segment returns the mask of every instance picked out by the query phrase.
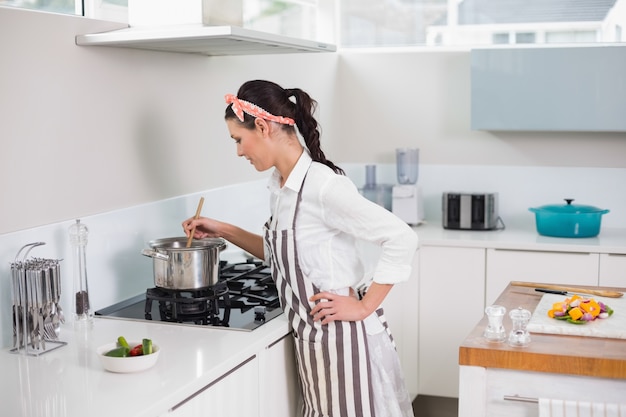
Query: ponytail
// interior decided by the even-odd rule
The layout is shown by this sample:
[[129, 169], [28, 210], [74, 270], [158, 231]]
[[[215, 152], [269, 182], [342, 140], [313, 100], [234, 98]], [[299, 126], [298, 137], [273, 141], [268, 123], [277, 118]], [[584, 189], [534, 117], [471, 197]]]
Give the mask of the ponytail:
[[[313, 115], [318, 103], [310, 97], [308, 93], [298, 88], [284, 89], [273, 82], [261, 80], [255, 80], [244, 83], [237, 93], [237, 99], [248, 101], [274, 115], [293, 119], [301, 134], [313, 160], [326, 165], [338, 174], [345, 175], [345, 171], [328, 160], [321, 149], [320, 138], [320, 131], [318, 123]], [[244, 113], [243, 125], [250, 129], [254, 128], [254, 116]], [[230, 104], [226, 107], [225, 119], [237, 118]], [[280, 124], [282, 129], [294, 129], [294, 127], [286, 124]]]
[[310, 97], [306, 92], [298, 88], [286, 89], [287, 97], [295, 97], [295, 118], [296, 124], [304, 140], [313, 160], [324, 164], [331, 168], [336, 173], [344, 175], [345, 173], [341, 168], [337, 166], [331, 161], [327, 159], [324, 153], [321, 149], [320, 137], [321, 135], [318, 123], [313, 115], [317, 107], [317, 102]]

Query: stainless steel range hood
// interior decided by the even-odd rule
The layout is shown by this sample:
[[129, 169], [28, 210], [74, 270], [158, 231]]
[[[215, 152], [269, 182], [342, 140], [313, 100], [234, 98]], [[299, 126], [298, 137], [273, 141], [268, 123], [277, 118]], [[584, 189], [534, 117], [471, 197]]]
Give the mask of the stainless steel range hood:
[[329, 44], [293, 38], [232, 26], [206, 26], [202, 24], [132, 27], [108, 32], [80, 35], [76, 36], [76, 44], [84, 46], [107, 46], [208, 55], [209, 56], [267, 54], [325, 52], [336, 52], [336, 46]]
[[76, 36], [76, 44], [86, 46], [109, 46], [207, 55], [211, 56], [316, 52], [335, 52], [337, 47], [326, 43], [294, 38], [243, 28], [243, 7], [242, 0], [230, 0], [226, 2], [222, 0], [128, 0], [129, 27], [104, 33], [85, 34]]

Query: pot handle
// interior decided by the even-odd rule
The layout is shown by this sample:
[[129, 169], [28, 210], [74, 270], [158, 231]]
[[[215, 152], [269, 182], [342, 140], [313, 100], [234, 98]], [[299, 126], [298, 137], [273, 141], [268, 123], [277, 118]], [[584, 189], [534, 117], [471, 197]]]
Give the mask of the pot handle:
[[156, 259], [167, 261], [170, 259], [169, 255], [161, 253], [151, 249], [143, 249], [141, 253], [142, 255]]

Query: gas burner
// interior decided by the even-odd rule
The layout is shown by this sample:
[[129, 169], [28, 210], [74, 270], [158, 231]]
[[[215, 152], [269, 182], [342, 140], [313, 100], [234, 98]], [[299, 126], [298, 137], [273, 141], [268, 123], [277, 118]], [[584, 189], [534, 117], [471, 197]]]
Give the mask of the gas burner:
[[[221, 281], [213, 286], [192, 290], [174, 290], [157, 287], [146, 290], [145, 315], [146, 320], [152, 320], [152, 305], [154, 301], [158, 302], [159, 319], [166, 322], [189, 323], [228, 327], [230, 312], [230, 298], [227, 285]], [[220, 305], [224, 316], [220, 318]]]
[[268, 268], [264, 267], [259, 267], [244, 275], [233, 278], [226, 281], [228, 285], [231, 298], [231, 305], [243, 308], [249, 308], [257, 306], [263, 306], [276, 308], [281, 306], [280, 305], [277, 289], [272, 279]]
[[282, 314], [277, 288], [271, 276], [271, 271], [258, 260], [251, 259], [246, 262], [230, 264], [221, 260], [218, 283], [210, 287], [194, 290], [170, 290], [158, 287], [148, 289], [142, 293], [99, 310], [94, 313], [102, 317], [142, 320], [152, 320], [174, 325], [218, 327], [227, 330], [251, 331]]

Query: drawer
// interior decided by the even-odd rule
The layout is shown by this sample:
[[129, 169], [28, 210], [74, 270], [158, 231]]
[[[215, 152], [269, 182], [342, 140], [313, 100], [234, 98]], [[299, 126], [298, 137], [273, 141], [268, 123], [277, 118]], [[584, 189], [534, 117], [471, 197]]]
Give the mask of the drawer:
[[600, 254], [599, 279], [599, 286], [626, 287], [626, 254]]

